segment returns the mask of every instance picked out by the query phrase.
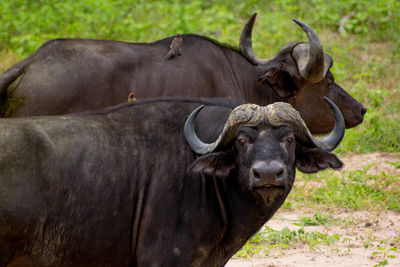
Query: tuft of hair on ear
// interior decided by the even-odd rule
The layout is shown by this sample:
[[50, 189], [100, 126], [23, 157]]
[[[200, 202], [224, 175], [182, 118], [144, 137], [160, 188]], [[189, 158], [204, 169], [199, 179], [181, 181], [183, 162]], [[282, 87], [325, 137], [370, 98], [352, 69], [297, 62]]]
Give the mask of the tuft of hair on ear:
[[221, 178], [229, 176], [232, 170], [236, 169], [235, 158], [231, 154], [224, 152], [213, 153], [204, 155], [195, 160], [189, 168], [188, 166], [187, 173], [197, 173], [212, 177], [215, 176]]
[[297, 87], [292, 78], [290, 74], [286, 70], [282, 69], [280, 65], [269, 68], [258, 80], [257, 85], [260, 87], [266, 84], [270, 86], [279, 98], [285, 99], [290, 97], [294, 94]]
[[296, 147], [296, 167], [301, 171], [305, 173], [312, 173], [329, 168], [335, 169], [339, 169], [344, 165], [335, 154], [326, 151], [320, 148], [311, 148], [299, 146], [300, 147]]

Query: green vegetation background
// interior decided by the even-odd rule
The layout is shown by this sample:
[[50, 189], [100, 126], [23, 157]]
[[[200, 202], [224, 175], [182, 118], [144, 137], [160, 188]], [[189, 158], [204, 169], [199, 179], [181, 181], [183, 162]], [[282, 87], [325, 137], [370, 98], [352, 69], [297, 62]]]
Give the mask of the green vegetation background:
[[259, 57], [271, 57], [287, 42], [306, 40], [305, 34], [292, 22], [291, 18], [297, 18], [310, 25], [318, 34], [326, 52], [334, 58], [333, 72], [338, 83], [356, 98], [367, 106], [368, 110], [364, 123], [357, 128], [347, 131], [345, 139], [338, 152], [400, 151], [399, 99], [400, 81], [399, 57], [400, 53], [400, 1], [392, 0], [369, 0], [364, 1], [352, 0], [335, 1], [317, 0], [241, 0], [225, 1], [219, 0], [195, 1], [87, 0], [64, 1], [56, 0], [1, 0], [0, 5], [0, 72], [37, 49], [44, 42], [53, 38], [66, 37], [94, 38], [120, 40], [131, 42], [151, 42], [178, 32], [203, 34], [233, 45], [237, 45], [241, 29], [249, 17], [255, 12], [259, 14], [254, 31], [253, 38], [254, 48]]
[[[347, 0], [337, 1], [315, 0], [210, 0], [206, 1], [94, 0], [0, 0], [0, 73], [34, 51], [47, 40], [63, 37], [110, 39], [131, 42], [151, 42], [178, 33], [192, 33], [203, 34], [232, 45], [237, 45], [242, 27], [253, 13], [257, 12], [258, 16], [253, 35], [253, 45], [258, 57], [271, 58], [286, 43], [296, 41], [307, 41], [304, 33], [291, 19], [296, 18], [308, 24], [316, 31], [327, 53], [331, 55], [334, 61], [332, 71], [338, 84], [368, 108], [364, 123], [347, 131], [344, 140], [337, 150], [341, 155], [377, 151], [400, 152], [400, 62], [400, 0]], [[315, 211], [330, 214], [340, 213], [340, 209], [357, 210], [391, 210], [400, 211], [400, 195], [399, 176], [382, 172], [380, 175], [368, 174], [371, 163], [362, 170], [338, 172], [328, 171], [310, 175], [298, 174], [294, 188], [281, 209], [302, 209], [311, 207]], [[264, 250], [287, 247], [297, 239], [310, 243], [310, 250], [317, 243], [333, 243], [339, 236], [328, 236], [318, 232], [297, 232], [289, 230], [277, 231], [268, 228], [252, 238], [237, 255], [244, 256]], [[311, 221], [319, 221], [327, 217], [316, 212]], [[393, 243], [396, 248], [400, 248], [400, 240], [398, 237]], [[400, 169], [400, 160], [392, 164]], [[395, 231], [400, 237], [400, 228]]]

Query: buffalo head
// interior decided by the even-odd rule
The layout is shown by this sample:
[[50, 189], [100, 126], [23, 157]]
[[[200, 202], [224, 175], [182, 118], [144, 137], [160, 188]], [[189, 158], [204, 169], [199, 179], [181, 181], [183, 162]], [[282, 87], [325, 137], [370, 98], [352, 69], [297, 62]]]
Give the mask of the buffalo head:
[[328, 132], [333, 126], [334, 122], [332, 116], [325, 116], [330, 112], [327, 104], [320, 100], [324, 97], [328, 97], [334, 101], [342, 112], [344, 117], [346, 128], [350, 128], [355, 126], [362, 122], [363, 117], [367, 110], [364, 106], [353, 98], [342, 88], [334, 82], [334, 78], [330, 70], [333, 63], [332, 58], [327, 54], [325, 54], [318, 38], [314, 31], [307, 25], [295, 19], [293, 20], [304, 30], [310, 43], [297, 42], [288, 44], [281, 49], [273, 59], [260, 59], [253, 53], [251, 37], [256, 17], [255, 13], [245, 26], [241, 35], [239, 48], [242, 54], [247, 58], [255, 65], [259, 66], [261, 74], [258, 81], [257, 90], [266, 94], [270, 91], [272, 91], [276, 100], [290, 103], [295, 109], [299, 111], [311, 132], [316, 133], [321, 133]]
[[296, 167], [301, 171], [307, 173], [315, 172], [329, 167], [334, 169], [342, 167], [341, 161], [333, 154], [328, 152], [336, 147], [342, 139], [345, 127], [342, 115], [334, 103], [327, 99], [326, 100], [333, 110], [335, 115], [335, 127], [328, 137], [322, 139], [318, 139], [312, 136], [298, 112], [292, 108], [290, 104], [279, 102], [263, 107], [253, 104], [244, 104], [234, 109], [229, 116], [222, 132], [215, 142], [208, 144], [201, 141], [196, 135], [193, 122], [196, 115], [202, 107], [197, 108], [187, 119], [184, 130], [185, 137], [192, 150], [199, 154], [203, 155], [194, 162], [192, 170], [205, 174], [226, 177], [233, 173], [237, 174], [237, 180], [243, 190], [248, 189], [256, 195], [264, 200], [268, 208], [272, 208], [272, 213], [281, 205], [290, 191], [294, 181]]

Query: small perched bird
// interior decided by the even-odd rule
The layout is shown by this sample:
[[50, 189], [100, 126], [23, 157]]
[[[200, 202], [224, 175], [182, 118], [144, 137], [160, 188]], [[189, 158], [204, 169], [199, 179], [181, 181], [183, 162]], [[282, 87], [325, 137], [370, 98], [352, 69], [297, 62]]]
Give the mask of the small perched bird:
[[127, 102], [135, 102], [136, 101], [135, 94], [134, 92], [133, 92], [129, 94]]
[[180, 53], [183, 41], [182, 36], [180, 33], [177, 33], [171, 43], [169, 52], [167, 53], [166, 58], [168, 60], [175, 56], [180, 55]]

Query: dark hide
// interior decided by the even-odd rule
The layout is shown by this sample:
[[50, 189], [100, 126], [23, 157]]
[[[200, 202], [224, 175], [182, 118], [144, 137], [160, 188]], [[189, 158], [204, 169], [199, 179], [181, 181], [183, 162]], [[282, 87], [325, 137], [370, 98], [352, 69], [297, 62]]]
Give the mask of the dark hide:
[[[272, 128], [266, 123], [253, 128], [242, 127], [236, 141], [221, 151], [198, 157], [188, 148], [183, 136], [183, 127], [186, 117], [200, 104], [175, 101], [137, 101], [94, 113], [75, 115], [6, 119], [0, 121], [0, 266], [19, 264], [26, 266], [221, 266], [270, 218], [283, 202], [290, 190], [294, 180], [296, 162], [301, 162], [302, 169], [307, 171], [307, 165], [316, 153], [322, 153], [318, 148], [297, 148], [290, 127]], [[284, 170], [280, 187], [259, 188], [250, 170], [255, 162], [268, 162], [275, 159], [283, 164]], [[338, 168], [342, 164], [333, 154], [324, 152], [324, 156], [317, 159], [318, 164], [313, 164], [312, 171], [329, 167]], [[213, 125], [226, 123], [218, 116], [208, 118]], [[213, 107], [215, 113], [227, 111], [228, 106]], [[307, 154], [307, 159], [302, 161], [303, 149]]]
[[[333, 121], [329, 119], [330, 109], [323, 99], [323, 95], [332, 99], [340, 109], [345, 119], [347, 127], [353, 127], [362, 121], [366, 109], [336, 84], [330, 85], [331, 72], [320, 82], [315, 84], [302, 80], [291, 52], [296, 43], [289, 44], [280, 50], [273, 61], [266, 65], [254, 66], [237, 50], [205, 37], [192, 34], [183, 34], [182, 56], [166, 61], [165, 56], [169, 49], [173, 36], [151, 43], [130, 43], [114, 41], [83, 39], [55, 39], [44, 44], [35, 52], [5, 72], [0, 78], [0, 91], [3, 116], [19, 117], [37, 115], [51, 115], [71, 113], [97, 109], [124, 102], [130, 93], [134, 92], [137, 99], [164, 96], [185, 96], [205, 98], [222, 97], [230, 97], [238, 101], [265, 105], [278, 101], [289, 102], [298, 110], [313, 133], [322, 133], [330, 131], [333, 126]], [[23, 105], [12, 113], [7, 103], [10, 97], [23, 100]], [[19, 77], [22, 78], [12, 86], [14, 91], [6, 93], [8, 86]]]

